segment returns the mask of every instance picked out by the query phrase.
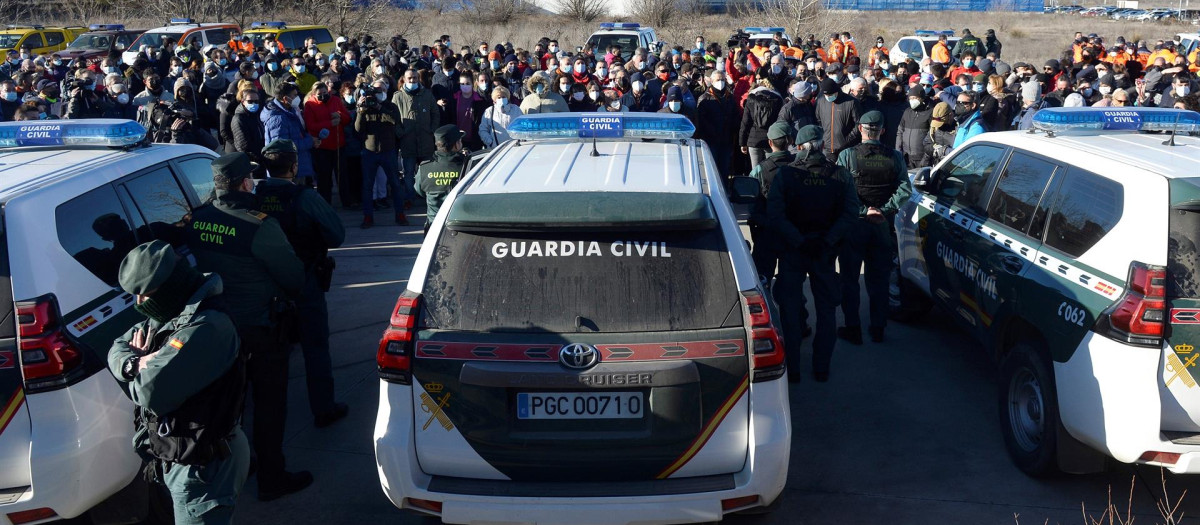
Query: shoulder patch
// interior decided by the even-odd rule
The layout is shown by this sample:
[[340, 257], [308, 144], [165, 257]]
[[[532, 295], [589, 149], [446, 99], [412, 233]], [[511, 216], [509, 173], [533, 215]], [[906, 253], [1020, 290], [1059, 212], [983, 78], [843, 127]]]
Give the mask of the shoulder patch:
[[178, 339], [173, 338], [169, 341], [168, 345], [176, 349], [180, 349], [184, 346], [184, 342]]

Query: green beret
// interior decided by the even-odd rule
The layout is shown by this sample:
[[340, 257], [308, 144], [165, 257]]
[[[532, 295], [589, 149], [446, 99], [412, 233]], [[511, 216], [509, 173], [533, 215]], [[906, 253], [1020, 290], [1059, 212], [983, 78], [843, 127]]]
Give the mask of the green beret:
[[437, 128], [434, 132], [435, 141], [445, 144], [455, 144], [464, 134], [456, 125], [448, 124]]
[[136, 247], [127, 254], [120, 265], [118, 280], [120, 285], [125, 291], [137, 295], [146, 295], [157, 290], [168, 280], [179, 261], [179, 257], [169, 243], [159, 240], [155, 240]]
[[800, 145], [822, 139], [824, 132], [820, 126], [814, 125], [807, 125], [800, 129], [796, 136], [796, 144]]
[[265, 146], [261, 153], [264, 155], [271, 153], [297, 153], [296, 147], [293, 141], [286, 139], [276, 139]]
[[791, 136], [793, 129], [789, 123], [782, 121], [777, 121], [768, 128], [767, 136], [768, 140], [775, 140]]
[[882, 127], [884, 120], [883, 114], [879, 111], [869, 111], [861, 116], [859, 122], [860, 125], [871, 127]]
[[213, 173], [214, 179], [222, 179], [226, 181], [232, 186], [240, 183], [242, 179], [249, 178], [254, 170], [258, 167], [256, 163], [251, 162], [250, 157], [242, 152], [237, 152], [233, 153], [228, 153], [213, 160], [211, 167]]

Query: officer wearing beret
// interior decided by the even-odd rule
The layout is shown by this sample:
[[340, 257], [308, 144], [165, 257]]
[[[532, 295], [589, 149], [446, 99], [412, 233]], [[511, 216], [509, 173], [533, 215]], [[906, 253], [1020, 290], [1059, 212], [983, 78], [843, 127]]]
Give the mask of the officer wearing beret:
[[877, 111], [869, 111], [858, 120], [863, 142], [838, 154], [838, 164], [851, 172], [861, 206], [843, 244], [838, 260], [842, 285], [842, 310], [845, 326], [838, 330], [838, 336], [854, 344], [862, 344], [860, 313], [859, 273], [865, 262], [864, 279], [869, 300], [869, 331], [872, 342], [882, 342], [889, 308], [889, 279], [897, 252], [890, 225], [901, 204], [910, 198], [911, 188], [903, 155], [880, 141], [883, 131], [883, 114]]
[[293, 141], [279, 138], [267, 145], [260, 156], [270, 177], [257, 183], [255, 193], [259, 200], [259, 210], [277, 220], [304, 267], [304, 286], [297, 303], [299, 341], [304, 359], [309, 403], [317, 428], [326, 427], [348, 415], [348, 405], [334, 400], [334, 382], [330, 355], [328, 311], [325, 297], [335, 265], [333, 258], [328, 255], [329, 249], [341, 246], [345, 238], [345, 229], [337, 213], [318, 193], [303, 185], [294, 184], [294, 179], [298, 169], [298, 153]]
[[790, 382], [800, 381], [800, 347], [808, 323], [803, 288], [805, 280], [809, 278], [816, 311], [816, 323], [812, 361], [814, 378], [820, 383], [828, 380], [834, 346], [836, 342], [836, 308], [841, 296], [834, 264], [838, 246], [860, 207], [848, 172], [826, 159], [822, 152], [824, 131], [818, 126], [810, 124], [799, 131], [796, 138], [798, 151], [794, 162], [778, 171], [767, 198], [767, 215], [770, 231], [779, 238], [779, 274], [775, 284], [774, 296], [779, 300]]
[[427, 234], [442, 204], [461, 176], [465, 167], [466, 159], [461, 140], [464, 134], [457, 126], [451, 124], [438, 127], [434, 133], [436, 151], [433, 159], [420, 165], [417, 174], [417, 194], [426, 198], [427, 212], [424, 230]]
[[768, 283], [775, 275], [778, 257], [776, 244], [767, 232], [766, 199], [776, 174], [780, 168], [793, 162], [795, 156], [788, 150], [795, 131], [787, 122], [780, 121], [773, 124], [768, 128], [767, 137], [771, 153], [750, 171], [749, 175], [760, 181], [760, 194], [753, 205], [748, 219], [753, 246], [752, 256], [761, 280]]
[[154, 463], [154, 470], [172, 494], [176, 524], [208, 524], [231, 523], [234, 506], [246, 478], [249, 465], [249, 447], [239, 426], [245, 389], [245, 363], [239, 352], [239, 338], [222, 297], [222, 281], [219, 276], [197, 272], [164, 241], [153, 241], [131, 249], [119, 267], [118, 283], [124, 290], [136, 296], [136, 309], [148, 318], [115, 340], [108, 354], [108, 367], [127, 396], [135, 403], [136, 430], [133, 445], [139, 453]]
[[257, 476], [260, 500], [271, 500], [302, 489], [311, 484], [313, 476], [309, 472], [286, 473], [282, 445], [285, 424], [288, 372], [287, 346], [280, 343], [275, 329], [281, 304], [298, 296], [304, 284], [304, 269], [277, 221], [258, 210], [259, 204], [253, 192], [254, 183], [250, 176], [255, 167], [244, 152], [222, 155], [212, 162], [215, 197], [213, 201], [194, 210], [188, 230], [188, 244], [194, 254], [200, 271], [216, 273], [224, 281], [225, 297], [242, 343], [242, 353], [248, 357], [247, 370], [254, 405], [253, 444], [258, 462]]

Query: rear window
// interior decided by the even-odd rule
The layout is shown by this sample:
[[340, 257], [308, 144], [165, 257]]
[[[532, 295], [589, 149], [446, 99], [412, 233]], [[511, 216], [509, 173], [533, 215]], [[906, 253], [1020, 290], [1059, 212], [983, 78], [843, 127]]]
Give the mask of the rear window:
[[741, 325], [740, 297], [722, 233], [718, 228], [691, 230], [625, 232], [621, 233], [556, 230], [541, 232], [488, 232], [447, 230], [441, 235], [424, 284], [423, 326], [428, 328], [488, 332], [631, 332], [705, 329]]
[[88, 192], [61, 205], [56, 210], [56, 224], [58, 239], [63, 248], [87, 270], [110, 286], [116, 286], [118, 268], [125, 255], [138, 244], [134, 231], [112, 186], [105, 185]]
[[621, 55], [623, 59], [628, 60], [639, 47], [638, 35], [634, 34], [606, 34], [593, 35], [588, 42], [593, 48], [598, 56], [605, 54], [612, 46], [616, 45], [621, 47]]
[[1074, 257], [1080, 256], [1093, 246], [1118, 223], [1123, 213], [1123, 187], [1119, 183], [1072, 166], [1067, 172], [1067, 176], [1058, 193], [1058, 199], [1051, 212], [1045, 240], [1048, 245]]

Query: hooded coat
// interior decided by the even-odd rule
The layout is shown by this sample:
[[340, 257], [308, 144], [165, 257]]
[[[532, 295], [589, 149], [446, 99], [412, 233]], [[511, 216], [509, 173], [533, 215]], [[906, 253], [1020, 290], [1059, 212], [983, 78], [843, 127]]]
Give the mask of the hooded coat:
[[[567, 103], [563, 97], [552, 90], [549, 82], [544, 75], [534, 74], [526, 81], [526, 87], [529, 92], [520, 105], [521, 114], [533, 114], [567, 112], [569, 111]], [[542, 93], [538, 94], [537, 89], [540, 85]]]

